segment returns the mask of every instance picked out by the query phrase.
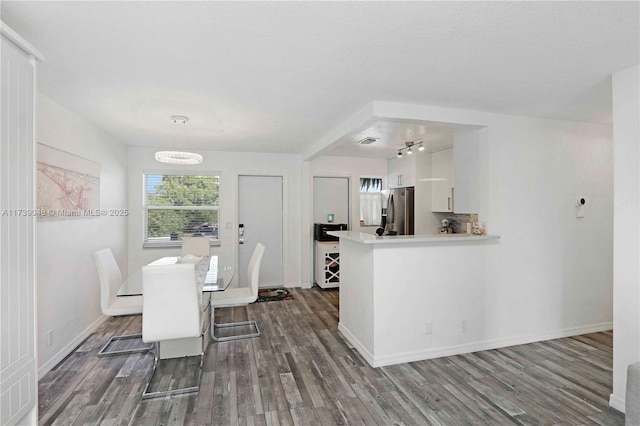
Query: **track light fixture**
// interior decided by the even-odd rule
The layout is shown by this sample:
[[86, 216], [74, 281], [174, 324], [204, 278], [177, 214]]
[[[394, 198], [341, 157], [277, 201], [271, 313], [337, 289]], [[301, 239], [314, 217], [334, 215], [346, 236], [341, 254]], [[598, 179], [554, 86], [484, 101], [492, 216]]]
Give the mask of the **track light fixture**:
[[405, 147], [400, 149], [397, 154], [398, 159], [399, 158], [403, 157], [403, 150], [406, 150], [406, 154], [408, 155], [412, 155], [413, 153], [412, 147], [417, 144], [419, 145], [418, 148], [419, 152], [424, 150], [423, 141], [417, 142], [411, 141], [407, 141], [409, 142], [405, 142]]

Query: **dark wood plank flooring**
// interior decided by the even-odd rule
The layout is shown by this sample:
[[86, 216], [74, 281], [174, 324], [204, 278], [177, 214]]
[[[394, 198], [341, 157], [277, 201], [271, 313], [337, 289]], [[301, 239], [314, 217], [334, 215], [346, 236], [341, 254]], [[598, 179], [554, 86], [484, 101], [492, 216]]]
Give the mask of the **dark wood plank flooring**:
[[[605, 332], [373, 369], [337, 333], [339, 291], [315, 289], [292, 289], [295, 300], [256, 303], [244, 308], [219, 309], [216, 314], [219, 321], [256, 319], [262, 331], [261, 338], [208, 345], [205, 358], [200, 392], [196, 394], [141, 402], [140, 395], [151, 372], [153, 358], [151, 353], [98, 358], [96, 353], [111, 335], [140, 332], [140, 316], [112, 318], [39, 382], [40, 425], [336, 425], [349, 424], [372, 425], [497, 425], [510, 424], [623, 425], [625, 416], [607, 407], [612, 385], [612, 333]], [[165, 364], [159, 380], [166, 386], [181, 385], [180, 375], [193, 375], [187, 371], [199, 362], [198, 356]]]

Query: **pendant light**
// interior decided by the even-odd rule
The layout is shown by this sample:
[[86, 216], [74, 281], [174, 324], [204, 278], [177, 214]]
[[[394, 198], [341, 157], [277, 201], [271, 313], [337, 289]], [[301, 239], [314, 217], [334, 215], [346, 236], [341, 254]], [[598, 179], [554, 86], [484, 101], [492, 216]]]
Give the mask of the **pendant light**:
[[[159, 162], [170, 164], [189, 165], [194, 165], [201, 164], [204, 158], [199, 154], [187, 151], [177, 150], [163, 150], [155, 153], [155, 159]], [[188, 137], [186, 125], [189, 119], [188, 117], [184, 116], [175, 115], [171, 117], [174, 129], [181, 125], [183, 126], [186, 140], [188, 141]]]

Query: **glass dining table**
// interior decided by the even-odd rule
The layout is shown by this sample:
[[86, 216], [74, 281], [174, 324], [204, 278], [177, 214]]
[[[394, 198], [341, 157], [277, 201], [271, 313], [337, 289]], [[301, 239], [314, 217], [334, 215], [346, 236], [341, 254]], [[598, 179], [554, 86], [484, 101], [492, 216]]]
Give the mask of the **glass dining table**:
[[[198, 286], [200, 286], [203, 292], [214, 292], [226, 290], [233, 278], [234, 274], [234, 268], [221, 262], [218, 256], [206, 256], [196, 261], [192, 261], [196, 266], [196, 277]], [[142, 274], [141, 268], [129, 276], [122, 285], [117, 294], [118, 297], [122, 297], [138, 295], [143, 295]], [[180, 262], [185, 263], [182, 257], [163, 257], [148, 264], [147, 266], [170, 265]], [[210, 308], [211, 323], [213, 323], [214, 309]], [[210, 326], [210, 332], [213, 338], [214, 328]]]
[[[196, 275], [203, 292], [207, 292], [224, 291], [228, 287], [232, 280], [234, 275], [234, 267], [227, 265], [222, 266], [219, 256], [206, 256], [196, 263]], [[142, 270], [140, 269], [129, 276], [122, 285], [117, 294], [118, 297], [134, 296], [143, 294], [142, 287]], [[179, 263], [181, 257], [164, 257], [151, 262], [147, 266], [169, 265]]]

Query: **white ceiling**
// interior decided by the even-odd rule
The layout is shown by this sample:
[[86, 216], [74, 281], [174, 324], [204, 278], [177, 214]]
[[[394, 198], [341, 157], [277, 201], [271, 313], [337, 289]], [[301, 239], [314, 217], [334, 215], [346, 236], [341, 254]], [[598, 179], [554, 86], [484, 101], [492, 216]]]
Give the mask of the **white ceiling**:
[[39, 67], [39, 91], [130, 145], [159, 146], [170, 141], [170, 115], [189, 115], [189, 140], [198, 147], [214, 150], [299, 153], [324, 136], [368, 102], [379, 100], [607, 123], [611, 120], [610, 74], [639, 63], [639, 2], [550, 1], [546, 2], [158, 2], [1, 1], [1, 18], [43, 53], [48, 61]]
[[[388, 159], [396, 157], [399, 150], [407, 148], [406, 142], [416, 144], [413, 148], [414, 152], [421, 143], [428, 152], [453, 145], [454, 128], [472, 128], [472, 126], [452, 125], [445, 125], [441, 123], [408, 121], [381, 119], [365, 129], [356, 133], [351, 132], [341, 138], [324, 154], [335, 156], [347, 156], [377, 158], [384, 158]], [[359, 142], [367, 138], [372, 138], [376, 140], [369, 144], [360, 144]]]

